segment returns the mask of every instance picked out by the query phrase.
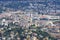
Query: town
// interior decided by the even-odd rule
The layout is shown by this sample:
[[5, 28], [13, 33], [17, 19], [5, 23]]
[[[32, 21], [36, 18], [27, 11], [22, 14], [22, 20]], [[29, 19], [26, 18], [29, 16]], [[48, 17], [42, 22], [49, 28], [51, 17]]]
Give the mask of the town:
[[60, 0], [23, 0], [15, 1], [17, 0], [13, 1], [15, 0], [5, 1], [7, 0], [3, 1], [1, 0], [0, 3], [0, 40], [60, 40]]
[[[27, 12], [26, 11], [21, 11], [21, 10], [15, 12], [7, 12], [7, 13], [0, 14], [0, 34], [3, 40], [52, 40], [53, 39], [53, 40], [59, 39], [60, 38], [60, 25], [59, 24], [60, 24], [60, 16], [54, 16], [54, 15], [45, 15], [45, 14], [38, 14], [38, 12], [34, 12], [34, 11], [27, 11]], [[52, 38], [50, 38], [48, 35], [51, 35]], [[39, 30], [39, 34], [37, 30]], [[21, 36], [22, 38], [19, 37]], [[37, 35], [39, 35], [38, 37]], [[40, 31], [41, 31], [41, 34]], [[44, 33], [44, 32], [46, 32]], [[46, 36], [44, 37], [44, 36]], [[33, 37], [31, 38], [31, 37]], [[56, 38], [54, 39], [54, 38]], [[46, 33], [46, 34], [45, 34]]]

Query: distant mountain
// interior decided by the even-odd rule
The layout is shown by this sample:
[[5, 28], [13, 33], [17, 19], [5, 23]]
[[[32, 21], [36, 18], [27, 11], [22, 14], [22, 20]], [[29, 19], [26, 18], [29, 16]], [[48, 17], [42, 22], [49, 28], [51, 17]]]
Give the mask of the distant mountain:
[[51, 12], [50, 10], [55, 10], [53, 11], [57, 10], [60, 10], [60, 0], [56, 1], [57, 0], [34, 0], [36, 1], [30, 0], [25, 0], [15, 1], [17, 0], [13, 1], [12, 0], [10, 1], [6, 1], [2, 0], [4, 1], [0, 1], [0, 13], [7, 11], [12, 11], [21, 10], [25, 11], [26, 9], [31, 10], [32, 10], [43, 13], [44, 12], [45, 13], [50, 11]]

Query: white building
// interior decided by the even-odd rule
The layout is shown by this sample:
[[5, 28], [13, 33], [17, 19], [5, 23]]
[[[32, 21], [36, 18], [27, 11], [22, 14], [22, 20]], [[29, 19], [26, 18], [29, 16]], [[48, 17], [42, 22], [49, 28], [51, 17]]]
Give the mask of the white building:
[[8, 21], [7, 23], [6, 19], [2, 19], [2, 25], [8, 26]]

